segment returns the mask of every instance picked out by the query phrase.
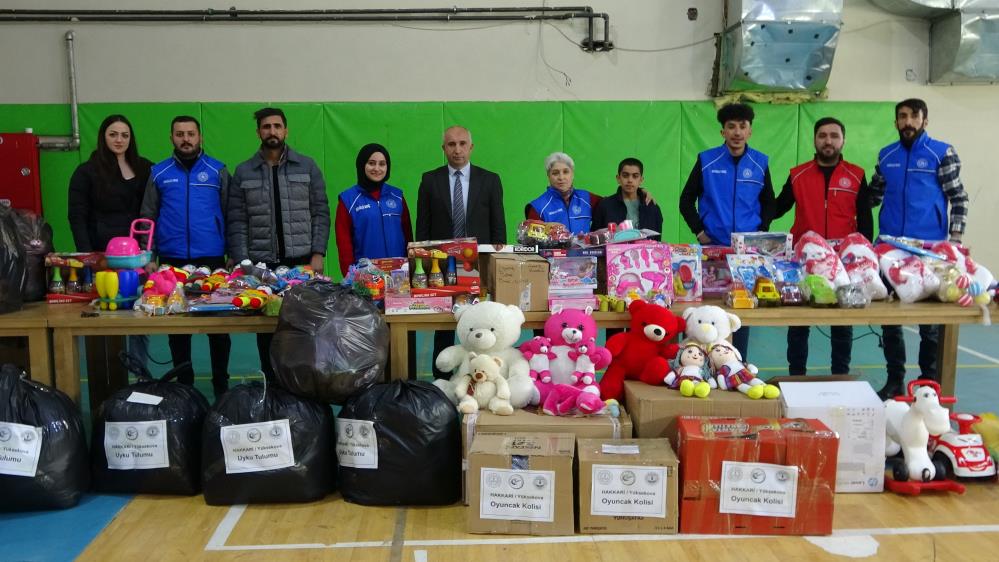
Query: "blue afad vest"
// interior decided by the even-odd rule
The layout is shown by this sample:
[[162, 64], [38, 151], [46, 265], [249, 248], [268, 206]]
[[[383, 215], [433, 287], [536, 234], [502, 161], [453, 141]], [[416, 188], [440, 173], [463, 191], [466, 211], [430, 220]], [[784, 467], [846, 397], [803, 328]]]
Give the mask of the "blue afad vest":
[[543, 194], [531, 202], [531, 205], [544, 222], [559, 222], [566, 226], [572, 234], [589, 232], [591, 228], [592, 211], [590, 203], [590, 192], [578, 189], [574, 189], [567, 206], [563, 200], [560, 191], [550, 186]]
[[380, 193], [380, 199], [376, 200], [362, 187], [355, 185], [341, 193], [339, 197], [348, 211], [352, 221], [353, 259], [355, 263], [361, 258], [406, 257], [406, 243], [402, 227], [402, 217], [404, 206], [403, 194], [401, 190], [388, 184], [383, 184]]
[[220, 257], [225, 255], [225, 229], [220, 195], [221, 187], [220, 177], [224, 164], [202, 153], [189, 172], [173, 157], [159, 163], [152, 168], [151, 174], [159, 193], [160, 203], [154, 238], [159, 255], [192, 259], [200, 257]]
[[768, 165], [768, 156], [747, 146], [737, 165], [725, 144], [699, 154], [703, 181], [703, 192], [698, 202], [698, 210], [706, 232], [713, 244], [727, 246], [731, 244], [731, 232], [756, 232], [761, 227], [761, 212], [759, 197], [765, 183], [765, 176]]
[[948, 235], [947, 199], [937, 179], [937, 170], [950, 145], [931, 138], [923, 132], [908, 150], [901, 142], [893, 143], [880, 151], [878, 159], [878, 169], [886, 181], [885, 191], [879, 218], [879, 233], [895, 236], [905, 236], [928, 240], [944, 240]]

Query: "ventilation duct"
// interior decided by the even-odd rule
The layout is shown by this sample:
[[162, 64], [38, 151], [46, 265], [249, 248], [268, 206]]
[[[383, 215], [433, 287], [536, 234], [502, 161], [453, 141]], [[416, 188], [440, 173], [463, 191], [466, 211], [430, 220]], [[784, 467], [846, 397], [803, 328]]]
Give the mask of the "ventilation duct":
[[928, 19], [944, 15], [953, 10], [954, 0], [871, 0], [872, 3], [886, 11], [899, 15], [910, 17]]
[[824, 90], [828, 81], [842, 21], [842, 0], [740, 0], [726, 0], [725, 29], [719, 43], [717, 83], [714, 94], [747, 91], [780, 92], [819, 92]]

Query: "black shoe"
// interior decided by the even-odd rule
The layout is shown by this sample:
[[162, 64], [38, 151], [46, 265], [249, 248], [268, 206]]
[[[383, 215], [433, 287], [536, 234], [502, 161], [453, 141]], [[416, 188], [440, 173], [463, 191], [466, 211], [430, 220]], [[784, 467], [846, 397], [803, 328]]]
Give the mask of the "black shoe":
[[881, 390], [877, 394], [881, 400], [888, 400], [901, 395], [905, 394], [905, 388], [902, 380], [900, 381], [889, 379]]

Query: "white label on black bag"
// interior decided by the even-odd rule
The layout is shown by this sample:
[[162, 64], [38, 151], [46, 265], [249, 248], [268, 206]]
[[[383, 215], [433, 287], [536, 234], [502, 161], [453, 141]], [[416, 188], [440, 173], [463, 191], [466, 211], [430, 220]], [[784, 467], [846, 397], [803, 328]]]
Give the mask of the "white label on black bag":
[[666, 518], [666, 467], [603, 465], [593, 465], [591, 475], [591, 501], [590, 510], [592, 515], [611, 516], [633, 516]]
[[106, 422], [105, 427], [104, 447], [109, 469], [123, 470], [169, 468], [169, 457], [167, 443], [167, 428], [165, 420], [142, 422]]
[[291, 439], [290, 424], [288, 419], [273, 421], [220, 427], [220, 435], [225, 459], [226, 473], [231, 474], [266, 471], [290, 467], [295, 464], [294, 453]]
[[719, 512], [724, 513], [794, 518], [796, 510], [796, 498], [798, 478], [798, 467], [761, 463], [748, 463], [729, 461], [723, 461]]
[[0, 474], [16, 476], [34, 477], [36, 473], [42, 439], [42, 429], [27, 425], [4, 422], [0, 422]]
[[374, 422], [370, 421], [338, 418], [336, 422], [337, 436], [336, 449], [339, 465], [355, 468], [378, 469], [378, 452], [377, 437], [374, 427]]
[[554, 522], [555, 471], [498, 469], [482, 467], [481, 469], [479, 517], [483, 519], [514, 520], [540, 522]]
[[164, 397], [133, 391], [126, 400], [126, 402], [150, 405], [159, 405], [162, 401]]

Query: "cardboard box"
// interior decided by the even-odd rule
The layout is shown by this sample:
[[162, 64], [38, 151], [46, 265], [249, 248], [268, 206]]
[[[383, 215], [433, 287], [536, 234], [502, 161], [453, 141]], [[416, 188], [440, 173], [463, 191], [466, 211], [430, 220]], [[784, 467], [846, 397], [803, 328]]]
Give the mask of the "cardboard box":
[[476, 436], [469, 452], [469, 470], [467, 476], [469, 503], [467, 510], [467, 530], [471, 533], [536, 535], [572, 535], [575, 527], [573, 504], [574, 498], [573, 466], [575, 443], [575, 436], [563, 433], [514, 433], [510, 434], [481, 434]]
[[548, 311], [547, 305], [549, 282], [549, 262], [537, 255], [497, 253], [489, 256], [489, 277], [486, 283], [492, 300], [500, 303], [516, 305], [524, 311]]
[[832, 531], [836, 470], [839, 441], [836, 434], [816, 419], [716, 418], [683, 416], [679, 421], [679, 441], [681, 484], [680, 511], [680, 532], [699, 534], [806, 535], [829, 535]]
[[817, 418], [840, 436], [836, 477], [836, 492], [882, 492], [884, 487], [885, 411], [884, 405], [868, 382], [863, 381], [849, 382], [786, 382], [781, 385], [782, 399], [786, 418]]
[[635, 436], [641, 438], [667, 437], [675, 448], [677, 444], [677, 420], [679, 416], [764, 417], [771, 418], [781, 417], [781, 402], [777, 400], [753, 400], [736, 391], [712, 390], [707, 398], [683, 397], [679, 391], [659, 386], [652, 386], [640, 381], [625, 381], [625, 404], [630, 412], [635, 426]]
[[[538, 413], [533, 409], [517, 409], [511, 416], [502, 416], [486, 411], [464, 415], [462, 422], [463, 469], [468, 470], [468, 455], [470, 446], [477, 434], [532, 433], [568, 433], [580, 438], [613, 439], [630, 439], [633, 433], [632, 422], [627, 412], [622, 406], [619, 418], [613, 418], [607, 415], [572, 417], [568, 416], [551, 416]], [[467, 489], [462, 497], [468, 502]]]
[[578, 478], [578, 520], [580, 533], [589, 534], [676, 534], [678, 530], [678, 459], [666, 439], [631, 439], [612, 441], [601, 439], [577, 439]]

